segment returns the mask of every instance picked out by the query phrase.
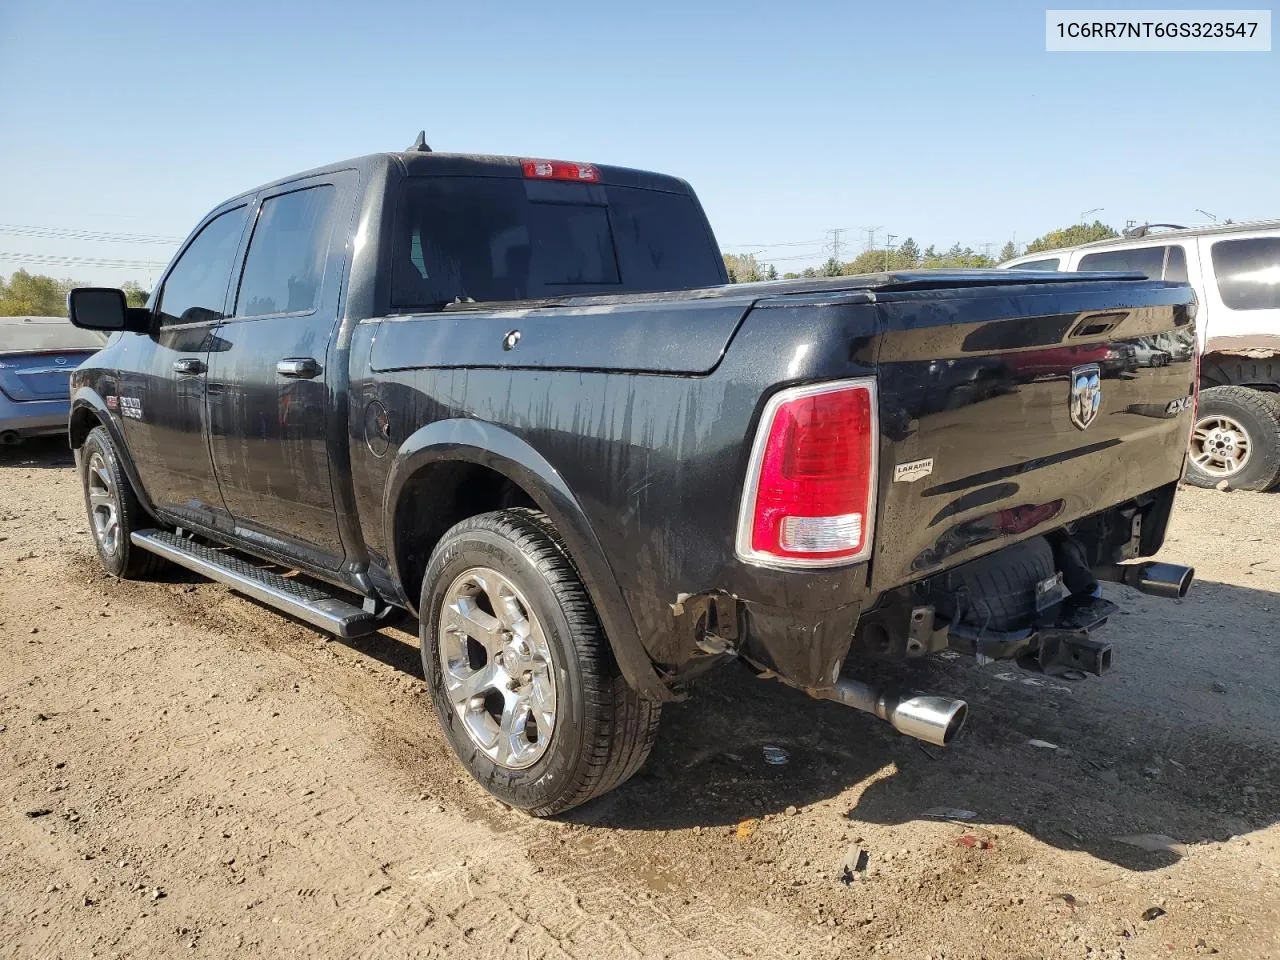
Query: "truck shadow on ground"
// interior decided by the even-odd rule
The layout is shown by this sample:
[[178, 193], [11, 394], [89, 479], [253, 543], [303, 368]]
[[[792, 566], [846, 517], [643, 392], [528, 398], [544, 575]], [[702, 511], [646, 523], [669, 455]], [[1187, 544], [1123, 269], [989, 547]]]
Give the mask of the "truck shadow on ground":
[[38, 437], [25, 440], [18, 444], [0, 447], [0, 469], [72, 469], [75, 461], [66, 436], [57, 435], [46, 437]]
[[[1140, 871], [1176, 863], [1184, 847], [1147, 851], [1112, 838], [1142, 834], [1164, 834], [1182, 845], [1225, 840], [1280, 821], [1280, 743], [1261, 730], [1221, 715], [1188, 718], [1185, 708], [1158, 705], [1165, 684], [1183, 670], [1181, 664], [1134, 663], [1126, 677], [1028, 684], [1049, 679], [1001, 663], [980, 668], [963, 658], [895, 668], [877, 667], [862, 675], [879, 683], [964, 697], [970, 705], [969, 729], [945, 751], [902, 737], [874, 718], [730, 668], [699, 681], [690, 699], [665, 709], [658, 743], [645, 771], [621, 789], [567, 815], [574, 822], [632, 830], [724, 826], [837, 797], [848, 797], [845, 817], [860, 824], [897, 825], [920, 819], [927, 809], [943, 806], [974, 811], [973, 824], [1013, 826], [1057, 848], [1083, 852]], [[1276, 594], [1207, 582], [1198, 588], [1228, 609], [1278, 602]], [[1270, 710], [1277, 687], [1274, 662], [1259, 649], [1258, 681], [1234, 695], [1253, 697], [1259, 710]], [[764, 746], [782, 747], [789, 755], [786, 765], [772, 766], [764, 760]], [[1122, 631], [1161, 629], [1162, 624], [1129, 624]], [[1157, 656], [1158, 650], [1134, 651], [1139, 660]]]
[[[1201, 621], [1221, 609], [1267, 610], [1280, 599], [1273, 593], [1201, 581], [1199, 607], [1164, 604], [1152, 616], [1137, 612], [1112, 635], [1121, 659], [1132, 640], [1131, 656], [1111, 676], [1074, 683], [1027, 673], [1005, 663], [978, 667], [966, 658], [865, 668], [863, 678], [888, 686], [928, 690], [969, 700], [969, 728], [945, 751], [901, 736], [877, 719], [756, 677], [743, 667], [728, 666], [697, 681], [687, 700], [666, 706], [657, 743], [647, 766], [623, 787], [563, 816], [573, 823], [631, 831], [724, 827], [841, 797], [839, 815], [856, 824], [897, 826], [920, 820], [930, 808], [942, 806], [973, 811], [972, 828], [1013, 827], [1059, 849], [1082, 852], [1133, 870], [1154, 870], [1175, 863], [1190, 844], [1224, 841], [1280, 822], [1280, 741], [1248, 711], [1226, 709], [1230, 700], [1249, 699], [1251, 709], [1272, 713], [1278, 666], [1264, 649], [1272, 633], [1258, 632], [1248, 638], [1258, 649], [1240, 654], [1253, 681], [1236, 683], [1231, 695], [1211, 693], [1220, 711], [1190, 709], [1168, 696], [1168, 682], [1211, 686], [1180, 660], [1201, 655], [1179, 641], [1214, 625]], [[387, 631], [339, 642], [404, 674], [421, 680], [421, 664], [412, 637]], [[1113, 839], [1139, 834], [1163, 834], [1178, 843], [1172, 849], [1148, 851]], [[764, 760], [764, 746], [783, 748], [788, 762], [773, 766]], [[1161, 645], [1141, 646], [1137, 638], [1155, 631], [1167, 636]]]

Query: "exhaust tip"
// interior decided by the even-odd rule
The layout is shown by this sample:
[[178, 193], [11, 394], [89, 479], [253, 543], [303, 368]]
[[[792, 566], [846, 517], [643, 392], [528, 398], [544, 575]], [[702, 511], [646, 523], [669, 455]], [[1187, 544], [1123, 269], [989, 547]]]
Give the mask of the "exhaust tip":
[[930, 695], [902, 699], [894, 708], [889, 722], [900, 733], [940, 747], [948, 746], [962, 730], [967, 719], [968, 707], [965, 701]]
[[1169, 599], [1184, 599], [1194, 580], [1194, 568], [1175, 564], [1156, 562], [1149, 562], [1136, 567], [1137, 573], [1135, 586], [1142, 592]]
[[1179, 580], [1178, 587], [1178, 599], [1185, 598], [1194, 580], [1194, 568], [1186, 567], [1184, 576]]

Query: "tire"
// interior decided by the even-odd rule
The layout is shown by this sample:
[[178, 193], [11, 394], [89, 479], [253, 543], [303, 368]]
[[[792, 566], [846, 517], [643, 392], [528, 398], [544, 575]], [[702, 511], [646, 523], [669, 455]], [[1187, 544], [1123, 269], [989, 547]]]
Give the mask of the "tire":
[[950, 620], [959, 609], [961, 622], [1001, 632], [1025, 628], [1036, 615], [1036, 585], [1055, 575], [1055, 562], [1052, 547], [1044, 537], [1035, 537], [966, 563], [930, 581], [927, 597], [935, 606], [940, 619]]
[[80, 451], [78, 466], [91, 533], [100, 562], [108, 573], [121, 579], [147, 579], [163, 569], [167, 563], [161, 557], [137, 547], [130, 540], [131, 532], [154, 525], [140, 504], [128, 477], [124, 474], [110, 434], [105, 427], [99, 425], [90, 431]]
[[1225, 480], [1231, 488], [1256, 491], [1267, 490], [1280, 480], [1280, 396], [1249, 388], [1230, 385], [1209, 388], [1201, 391], [1196, 424], [1191, 438], [1186, 477], [1187, 482], [1200, 487], [1211, 488]]
[[543, 513], [525, 507], [478, 515], [458, 523], [445, 534], [433, 552], [423, 579], [420, 610], [422, 665], [442, 727], [452, 749], [469, 773], [500, 801], [538, 816], [550, 816], [573, 808], [622, 784], [642, 767], [655, 740], [661, 707], [634, 692], [621, 676], [590, 599], [556, 531]]

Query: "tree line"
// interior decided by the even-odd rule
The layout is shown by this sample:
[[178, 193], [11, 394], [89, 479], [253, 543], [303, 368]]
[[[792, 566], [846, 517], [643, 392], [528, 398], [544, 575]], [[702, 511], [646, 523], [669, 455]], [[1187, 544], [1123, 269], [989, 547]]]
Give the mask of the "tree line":
[[[65, 317], [67, 313], [66, 302], [67, 294], [73, 288], [87, 284], [69, 279], [59, 279], [22, 270], [18, 270], [6, 279], [0, 276], [0, 316], [52, 316]], [[127, 281], [121, 287], [130, 306], [144, 306], [150, 294], [134, 281]]]
[[[850, 261], [842, 262], [832, 257], [820, 266], [780, 275], [784, 279], [828, 277], [923, 269], [990, 267], [1019, 255], [1017, 245], [1011, 240], [1004, 245], [997, 260], [958, 243], [941, 252], [933, 244], [922, 250], [910, 236], [897, 247], [868, 249]], [[86, 285], [76, 281], [35, 274], [19, 269], [7, 279], [0, 277], [0, 316], [66, 316], [66, 295], [73, 287]], [[1112, 227], [1097, 220], [1090, 224], [1078, 224], [1050, 231], [1030, 242], [1022, 252], [1027, 254], [1120, 236]], [[760, 260], [753, 254], [723, 254], [731, 283], [780, 279], [775, 265]], [[144, 306], [150, 294], [135, 281], [126, 281], [121, 287], [130, 306]]]
[[[819, 267], [809, 267], [802, 271], [782, 274], [783, 279], [829, 277], [925, 269], [993, 267], [1020, 254], [1017, 246], [1011, 239], [1003, 246], [997, 259], [958, 243], [940, 252], [933, 244], [921, 250], [915, 240], [909, 237], [898, 246], [868, 249], [850, 261], [842, 262], [832, 256]], [[1112, 227], [1097, 220], [1090, 224], [1079, 224], [1050, 231], [1030, 242], [1021, 252], [1026, 254], [1120, 236]], [[731, 282], [749, 282], [780, 279], [776, 266], [759, 259], [753, 254], [723, 254]]]

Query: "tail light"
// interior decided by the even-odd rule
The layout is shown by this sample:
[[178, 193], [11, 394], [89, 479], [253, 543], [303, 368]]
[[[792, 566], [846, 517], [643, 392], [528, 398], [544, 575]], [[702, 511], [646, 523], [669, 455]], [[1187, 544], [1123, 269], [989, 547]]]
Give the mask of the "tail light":
[[521, 162], [523, 173], [526, 178], [535, 179], [564, 180], [582, 182], [599, 182], [599, 172], [595, 166], [588, 164], [549, 160], [528, 159]]
[[877, 476], [878, 426], [875, 379], [865, 378], [786, 389], [773, 396], [765, 407], [753, 446], [738, 523], [736, 549], [739, 558], [749, 562], [786, 567], [825, 567], [865, 560], [871, 553]]

